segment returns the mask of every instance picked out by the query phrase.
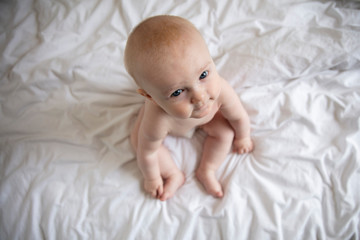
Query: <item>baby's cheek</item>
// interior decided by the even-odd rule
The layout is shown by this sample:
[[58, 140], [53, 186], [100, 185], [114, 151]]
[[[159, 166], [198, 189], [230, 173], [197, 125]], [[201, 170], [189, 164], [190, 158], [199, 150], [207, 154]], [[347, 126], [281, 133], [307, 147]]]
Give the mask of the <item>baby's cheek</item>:
[[191, 110], [189, 106], [182, 105], [180, 106], [176, 106], [178, 107], [174, 108], [174, 115], [179, 118], [184, 118], [182, 119], [189, 118], [191, 115]]
[[212, 86], [209, 86], [209, 90], [210, 98], [213, 99], [217, 99], [220, 93], [221, 86], [219, 86], [221, 85], [217, 82], [214, 83], [210, 85]]

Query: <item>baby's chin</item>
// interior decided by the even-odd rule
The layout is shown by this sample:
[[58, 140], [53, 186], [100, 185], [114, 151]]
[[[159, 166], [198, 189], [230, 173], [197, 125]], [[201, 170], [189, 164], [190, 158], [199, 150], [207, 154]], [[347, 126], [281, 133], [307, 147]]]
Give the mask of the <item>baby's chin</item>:
[[194, 109], [191, 115], [191, 118], [196, 118], [198, 119], [206, 117], [209, 113], [210, 115], [211, 109], [211, 104], [207, 104], [205, 107], [198, 110]]

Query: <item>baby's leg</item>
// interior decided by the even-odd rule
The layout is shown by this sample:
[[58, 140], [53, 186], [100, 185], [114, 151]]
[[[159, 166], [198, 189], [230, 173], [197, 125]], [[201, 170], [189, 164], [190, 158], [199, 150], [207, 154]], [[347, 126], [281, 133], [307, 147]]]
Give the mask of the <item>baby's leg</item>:
[[215, 118], [201, 128], [209, 135], [206, 138], [204, 143], [202, 157], [198, 168], [196, 172], [196, 176], [203, 185], [208, 193], [216, 197], [222, 197], [223, 193], [222, 188], [219, 182], [216, 178], [215, 174], [217, 170], [225, 159], [231, 148], [234, 136], [234, 132], [227, 120], [220, 114], [222, 113], [216, 113]]

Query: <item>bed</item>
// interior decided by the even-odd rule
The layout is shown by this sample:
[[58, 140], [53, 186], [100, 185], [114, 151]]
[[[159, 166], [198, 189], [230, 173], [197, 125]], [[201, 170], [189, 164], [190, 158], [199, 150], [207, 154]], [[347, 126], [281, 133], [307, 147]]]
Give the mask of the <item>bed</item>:
[[[67, 0], [2, 0], [0, 4], [0, 180], [0, 239], [351, 239], [360, 239], [360, 1], [319, 1], [313, 0], [275, 1], [271, 0], [233, 1], [151, 1], [93, 0], [89, 1]], [[128, 34], [142, 19], [161, 14], [178, 15], [191, 21], [203, 35], [219, 72], [233, 87], [249, 113], [255, 150], [251, 153], [243, 155], [229, 154], [217, 174], [224, 188], [225, 196], [219, 200], [207, 195], [194, 174], [201, 152], [204, 135], [199, 131], [191, 138], [167, 137], [164, 143], [169, 149], [176, 163], [186, 176], [186, 182], [170, 200], [162, 202], [145, 194], [142, 185], [143, 180], [130, 146], [129, 135], [132, 124], [144, 100], [136, 91], [137, 87], [124, 68], [123, 55]]]

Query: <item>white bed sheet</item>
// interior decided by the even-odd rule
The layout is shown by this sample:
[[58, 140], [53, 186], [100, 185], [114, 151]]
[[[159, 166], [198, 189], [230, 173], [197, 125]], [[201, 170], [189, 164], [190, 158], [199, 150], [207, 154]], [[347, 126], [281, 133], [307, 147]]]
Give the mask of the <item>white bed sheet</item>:
[[[0, 2], [0, 180], [0, 239], [360, 239], [360, 116], [360, 2], [336, 1], [273, 1], [269, 0], [235, 1], [144, 1], [92, 0], [88, 1], [4, 0]], [[256, 146], [254, 153], [243, 155], [229, 155], [217, 173], [225, 189], [224, 199], [215, 199], [206, 194], [194, 176], [203, 138], [199, 132], [191, 139], [168, 137], [165, 142], [178, 165], [186, 173], [186, 182], [173, 198], [165, 202], [152, 199], [143, 192], [141, 176], [129, 144], [129, 129], [144, 99], [135, 92], [136, 86], [123, 67], [123, 53], [128, 33], [141, 20], [157, 14], [170, 14], [185, 17], [195, 24], [203, 34], [220, 74], [227, 79], [239, 95], [251, 118], [252, 136]]]

